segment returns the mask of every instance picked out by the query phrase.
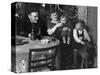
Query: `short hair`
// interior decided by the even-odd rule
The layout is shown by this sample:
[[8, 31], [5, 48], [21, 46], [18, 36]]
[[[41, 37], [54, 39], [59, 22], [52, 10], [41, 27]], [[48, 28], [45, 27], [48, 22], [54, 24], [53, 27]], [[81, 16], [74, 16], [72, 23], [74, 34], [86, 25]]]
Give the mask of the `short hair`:
[[30, 13], [35, 12], [39, 13], [39, 10], [35, 8], [29, 8], [27, 11], [27, 15], [32, 14]]
[[85, 22], [82, 20], [77, 20], [79, 21], [75, 24], [80, 23], [82, 27], [85, 27]]

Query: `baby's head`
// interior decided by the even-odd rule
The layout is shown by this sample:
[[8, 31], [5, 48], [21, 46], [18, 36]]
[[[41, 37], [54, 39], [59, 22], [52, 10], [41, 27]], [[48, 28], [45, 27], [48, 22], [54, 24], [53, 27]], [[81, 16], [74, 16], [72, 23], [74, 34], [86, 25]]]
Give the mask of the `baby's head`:
[[76, 23], [76, 27], [75, 25], [76, 29], [82, 30], [84, 28], [85, 24], [86, 23], [82, 20], [80, 20]]
[[66, 23], [68, 19], [67, 15], [62, 15], [60, 19], [61, 23], [65, 24]]

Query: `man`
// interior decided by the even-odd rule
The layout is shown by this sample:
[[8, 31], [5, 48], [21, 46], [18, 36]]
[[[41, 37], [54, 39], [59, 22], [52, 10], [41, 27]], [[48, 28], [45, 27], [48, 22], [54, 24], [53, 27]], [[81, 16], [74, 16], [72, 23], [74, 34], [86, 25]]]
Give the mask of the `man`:
[[24, 20], [24, 30], [25, 36], [29, 36], [28, 37], [32, 36], [32, 31], [33, 33], [33, 35], [36, 37], [34, 38], [39, 38], [40, 35], [44, 35], [43, 36], [47, 35], [46, 30], [46, 23], [39, 18], [39, 14], [38, 11], [33, 11], [29, 13], [27, 17], [28, 18]]

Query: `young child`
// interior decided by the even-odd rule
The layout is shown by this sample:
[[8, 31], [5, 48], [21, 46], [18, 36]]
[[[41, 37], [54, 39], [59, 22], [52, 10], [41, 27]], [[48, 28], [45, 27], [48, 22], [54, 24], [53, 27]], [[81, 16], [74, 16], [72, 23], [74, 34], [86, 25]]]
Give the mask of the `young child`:
[[60, 21], [62, 25], [62, 27], [61, 31], [62, 29], [61, 34], [63, 43], [71, 44], [70, 43], [70, 34], [71, 30], [68, 23], [67, 24], [68, 20], [66, 15], [62, 15], [60, 19]]
[[80, 20], [76, 25], [75, 29], [73, 31], [73, 37], [75, 41], [75, 43], [73, 45], [74, 49], [78, 49], [78, 53], [81, 57], [82, 59], [80, 67], [83, 68], [84, 64], [86, 68], [87, 66], [87, 60], [89, 53], [88, 55], [88, 51], [91, 47], [90, 40], [91, 42], [90, 37], [88, 33], [84, 27], [85, 25], [84, 21]]
[[73, 37], [76, 43], [74, 46], [76, 46], [77, 49], [81, 48], [83, 44], [84, 46], [86, 44], [86, 42], [90, 42], [90, 40], [91, 42], [90, 37], [87, 31], [84, 27], [85, 25], [84, 21], [80, 20], [76, 25], [75, 29], [73, 31]]

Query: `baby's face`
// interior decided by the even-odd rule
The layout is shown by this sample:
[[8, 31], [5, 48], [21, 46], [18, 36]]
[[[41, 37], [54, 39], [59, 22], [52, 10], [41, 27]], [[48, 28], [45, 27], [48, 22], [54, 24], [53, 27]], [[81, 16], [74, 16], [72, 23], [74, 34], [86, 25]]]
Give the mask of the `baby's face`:
[[61, 23], [65, 24], [66, 22], [66, 18], [61, 18]]

